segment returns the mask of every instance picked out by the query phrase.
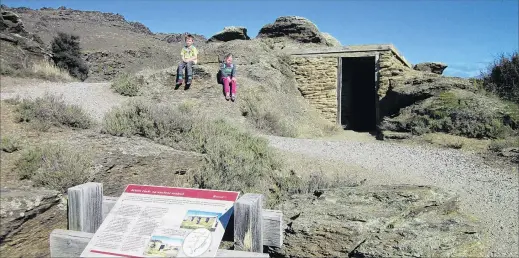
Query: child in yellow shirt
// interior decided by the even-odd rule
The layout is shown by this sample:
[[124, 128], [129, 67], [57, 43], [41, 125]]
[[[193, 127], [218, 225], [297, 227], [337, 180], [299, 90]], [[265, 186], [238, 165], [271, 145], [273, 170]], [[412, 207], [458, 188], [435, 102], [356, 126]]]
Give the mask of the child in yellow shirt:
[[185, 38], [186, 46], [182, 47], [181, 53], [182, 61], [179, 63], [177, 71], [178, 78], [177, 81], [177, 86], [182, 84], [183, 80], [184, 70], [187, 66], [187, 78], [186, 85], [190, 85], [192, 81], [192, 66], [197, 63], [198, 50], [196, 48], [193, 44], [194, 39], [192, 35], [188, 34]]

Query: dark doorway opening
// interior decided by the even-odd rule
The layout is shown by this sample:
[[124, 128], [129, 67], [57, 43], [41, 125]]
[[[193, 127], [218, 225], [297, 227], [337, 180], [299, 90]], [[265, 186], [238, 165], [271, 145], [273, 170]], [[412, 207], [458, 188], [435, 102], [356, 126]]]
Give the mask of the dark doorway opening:
[[376, 70], [376, 57], [371, 56], [365, 57], [342, 57], [340, 63], [339, 92], [339, 103], [340, 110], [339, 114], [340, 122], [344, 129], [365, 132], [372, 132], [376, 130], [377, 117]]

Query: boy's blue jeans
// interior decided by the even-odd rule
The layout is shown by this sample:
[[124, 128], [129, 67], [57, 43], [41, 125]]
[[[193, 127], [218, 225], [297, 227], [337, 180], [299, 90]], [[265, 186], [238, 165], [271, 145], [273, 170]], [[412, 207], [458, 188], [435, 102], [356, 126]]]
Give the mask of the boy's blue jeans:
[[194, 63], [194, 62], [191, 61], [189, 62], [180, 61], [179, 65], [178, 66], [177, 72], [178, 76], [178, 79], [182, 79], [184, 74], [184, 70], [187, 66], [187, 76], [188, 78], [192, 78], [192, 67]]

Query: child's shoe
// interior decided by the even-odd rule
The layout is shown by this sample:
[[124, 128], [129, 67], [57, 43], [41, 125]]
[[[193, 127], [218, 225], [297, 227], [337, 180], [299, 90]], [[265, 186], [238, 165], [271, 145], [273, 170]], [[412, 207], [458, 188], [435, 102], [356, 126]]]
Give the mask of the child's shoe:
[[236, 98], [237, 97], [233, 94], [231, 97], [231, 101], [233, 101], [234, 102]]
[[226, 94], [225, 97], [226, 100], [228, 101], [230, 97], [229, 94]]

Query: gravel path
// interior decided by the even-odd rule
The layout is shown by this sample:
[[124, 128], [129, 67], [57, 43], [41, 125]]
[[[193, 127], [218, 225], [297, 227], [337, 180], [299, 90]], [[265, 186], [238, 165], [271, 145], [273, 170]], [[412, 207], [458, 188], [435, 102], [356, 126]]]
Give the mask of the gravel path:
[[[267, 136], [272, 146], [279, 149], [325, 159], [339, 160], [348, 164], [362, 167], [372, 172], [368, 174], [359, 174], [355, 176], [365, 179], [367, 184], [397, 184], [401, 183], [438, 186], [459, 193], [461, 209], [480, 218], [491, 239], [491, 257], [519, 257], [519, 223], [518, 219], [519, 205], [519, 175], [516, 167], [502, 168], [492, 167], [483, 163], [481, 158], [453, 150], [442, 150], [434, 148], [416, 147], [384, 142], [327, 141], [321, 140], [297, 139]], [[47, 93], [62, 95], [66, 102], [77, 104], [83, 108], [94, 118], [99, 121], [113, 107], [121, 104], [129, 98], [112, 93], [108, 83], [67, 83], [35, 82], [21, 85], [2, 82], [1, 99], [13, 98], [17, 96], [33, 98], [43, 96]]]
[[23, 86], [12, 83], [4, 83], [2, 80], [1, 99], [7, 99], [14, 98], [18, 96], [22, 98], [32, 98], [41, 97], [48, 93], [55, 95], [61, 95], [66, 103], [76, 104], [83, 108], [89, 115], [97, 121], [101, 121], [105, 113], [109, 111], [112, 107], [120, 105], [129, 98], [112, 92], [109, 83], [86, 83], [82, 82], [66, 83], [47, 82], [35, 81], [24, 81]]
[[454, 150], [444, 150], [430, 147], [415, 147], [385, 142], [326, 141], [322, 140], [297, 139], [267, 136], [272, 146], [279, 149], [320, 158], [337, 160], [350, 164], [358, 165], [372, 172], [368, 174], [354, 175], [366, 179], [366, 184], [407, 184], [432, 185], [457, 192], [460, 196], [460, 205], [463, 212], [475, 215], [481, 220], [492, 242], [490, 255], [496, 257], [519, 257], [518, 247], [519, 243], [518, 235], [519, 229], [518, 212], [519, 198], [519, 180], [517, 167], [498, 168], [485, 165], [481, 158]]

